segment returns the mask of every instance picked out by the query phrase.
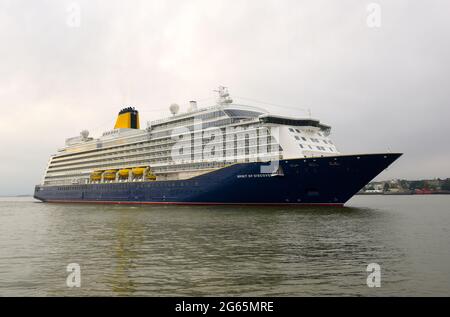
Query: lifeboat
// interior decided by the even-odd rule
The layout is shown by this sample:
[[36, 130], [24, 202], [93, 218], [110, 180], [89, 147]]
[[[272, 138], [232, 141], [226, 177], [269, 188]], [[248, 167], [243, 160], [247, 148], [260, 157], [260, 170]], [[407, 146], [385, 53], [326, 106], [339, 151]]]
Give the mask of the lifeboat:
[[133, 175], [137, 177], [143, 176], [144, 173], [147, 168], [148, 167], [135, 167], [137, 168], [133, 168], [132, 171]]
[[156, 179], [156, 177], [153, 173], [151, 169], [149, 169], [147, 175], [146, 174], [146, 179], [153, 181], [157, 180]]
[[116, 176], [117, 170], [108, 170], [103, 173], [103, 176], [106, 181], [107, 180], [115, 180]]
[[119, 171], [119, 176], [122, 178], [128, 178], [130, 171], [129, 169], [122, 169], [120, 170]]
[[100, 181], [101, 179], [101, 178], [103, 171], [95, 171], [91, 173], [90, 177], [91, 181]]

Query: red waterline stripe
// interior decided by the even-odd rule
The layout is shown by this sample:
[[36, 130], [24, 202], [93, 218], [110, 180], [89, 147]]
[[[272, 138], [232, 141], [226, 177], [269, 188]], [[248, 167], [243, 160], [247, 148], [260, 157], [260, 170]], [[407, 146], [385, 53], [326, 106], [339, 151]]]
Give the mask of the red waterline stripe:
[[60, 200], [48, 200], [44, 202], [51, 203], [63, 203], [86, 204], [99, 204], [122, 205], [180, 205], [215, 206], [225, 205], [250, 206], [256, 205], [257, 206], [312, 206], [335, 207], [343, 207], [345, 204], [337, 203], [220, 203], [198, 202], [147, 202], [109, 201], [82, 201]]

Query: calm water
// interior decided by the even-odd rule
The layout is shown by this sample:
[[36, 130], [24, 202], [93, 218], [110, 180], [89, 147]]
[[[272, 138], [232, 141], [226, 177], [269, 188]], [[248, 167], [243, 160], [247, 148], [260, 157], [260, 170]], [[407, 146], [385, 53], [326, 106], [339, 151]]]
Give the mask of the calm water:
[[[337, 295], [450, 295], [450, 196], [360, 196], [354, 198], [346, 209], [322, 208], [186, 207], [138, 207], [41, 204], [29, 198], [0, 198], [0, 296], [113, 295], [120, 296], [203, 295], [268, 296]], [[371, 289], [366, 286], [366, 266], [373, 262], [380, 264], [382, 271], [381, 288]], [[66, 265], [77, 262], [81, 267], [81, 288], [70, 289], [66, 285]]]

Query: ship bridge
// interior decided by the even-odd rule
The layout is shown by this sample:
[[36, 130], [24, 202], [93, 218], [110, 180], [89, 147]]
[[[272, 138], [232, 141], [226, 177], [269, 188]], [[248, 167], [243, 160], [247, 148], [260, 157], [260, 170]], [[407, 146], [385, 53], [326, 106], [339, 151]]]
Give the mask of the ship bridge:
[[331, 131], [331, 127], [327, 125], [323, 124], [318, 120], [314, 119], [303, 119], [291, 118], [287, 117], [265, 114], [258, 117], [262, 123], [269, 123], [279, 125], [291, 126], [302, 127], [312, 127], [317, 128], [323, 132], [327, 135], [329, 135]]

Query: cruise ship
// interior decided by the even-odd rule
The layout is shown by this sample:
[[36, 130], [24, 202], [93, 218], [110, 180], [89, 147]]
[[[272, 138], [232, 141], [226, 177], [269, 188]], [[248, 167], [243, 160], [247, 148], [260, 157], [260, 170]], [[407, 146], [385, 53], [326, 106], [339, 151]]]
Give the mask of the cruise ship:
[[139, 111], [132, 107], [126, 107], [119, 112], [114, 128], [97, 138], [90, 137], [89, 132], [85, 130], [78, 136], [67, 139], [64, 146], [50, 157], [42, 182], [35, 187], [34, 197], [42, 202], [57, 203], [136, 204], [224, 205], [228, 204], [245, 205], [309, 205], [342, 206], [364, 186], [400, 157], [401, 153], [356, 154], [346, 155], [340, 152], [330, 137], [331, 127], [309, 116], [303, 117], [282, 116], [269, 112], [264, 108], [234, 103], [226, 87], [217, 89], [218, 99], [211, 107], [201, 108], [192, 100], [186, 112], [181, 113], [179, 105], [173, 104], [169, 107], [171, 115], [164, 119], [148, 122], [144, 128], [140, 127]]

